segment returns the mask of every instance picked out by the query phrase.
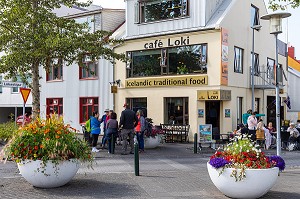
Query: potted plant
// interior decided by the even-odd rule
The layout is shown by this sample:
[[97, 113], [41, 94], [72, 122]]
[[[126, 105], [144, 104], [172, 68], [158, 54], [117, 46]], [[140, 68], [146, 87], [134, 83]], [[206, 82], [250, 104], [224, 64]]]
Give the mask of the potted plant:
[[151, 118], [145, 118], [147, 127], [144, 134], [145, 146], [145, 148], [156, 148], [162, 141], [162, 136], [164, 133], [164, 131], [158, 126], [153, 126], [152, 123], [153, 123]]
[[224, 150], [217, 150], [214, 155], [211, 156], [207, 166], [209, 175], [212, 181], [219, 190], [227, 196], [234, 198], [259, 198], [269, 191], [275, 183], [280, 171], [283, 171], [285, 167], [285, 161], [279, 156], [266, 156], [258, 147], [255, 143], [250, 140], [248, 136], [244, 135], [236, 137], [228, 144], [224, 148]]
[[187, 69], [186, 64], [185, 66], [183, 62], [179, 62], [180, 65], [177, 67], [177, 74], [188, 74], [188, 67]]
[[63, 118], [64, 117], [54, 114], [45, 119], [37, 118], [26, 126], [19, 128], [17, 134], [7, 144], [4, 149], [4, 153], [6, 154], [6, 158], [13, 160], [17, 163], [20, 173], [28, 182], [37, 187], [47, 188], [58, 187], [63, 185], [70, 181], [78, 171], [80, 162], [92, 162], [93, 159], [90, 148], [87, 143], [76, 136], [76, 130], [69, 125], [64, 123]]

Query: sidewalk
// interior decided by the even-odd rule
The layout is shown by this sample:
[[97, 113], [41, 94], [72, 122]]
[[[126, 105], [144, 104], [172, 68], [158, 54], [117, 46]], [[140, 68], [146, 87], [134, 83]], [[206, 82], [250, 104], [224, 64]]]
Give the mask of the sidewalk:
[[[214, 151], [208, 148], [205, 148], [197, 154], [193, 154], [193, 144], [179, 144], [165, 143], [156, 149], [148, 150], [144, 153], [140, 153], [140, 176], [134, 176], [134, 155], [120, 155], [120, 145], [116, 149], [116, 154], [108, 154], [106, 150], [102, 150], [97, 154], [93, 170], [82, 167], [72, 181], [66, 185], [62, 187], [54, 189], [42, 189], [34, 188], [29, 184], [20, 176], [14, 163], [12, 161], [0, 166], [0, 199], [15, 198], [29, 199], [34, 198], [49, 198], [53, 199], [58, 198], [62, 199], [73, 198], [125, 198], [123, 199], [136, 198], [142, 199], [159, 198], [169, 199], [176, 198], [208, 198], [217, 199], [228, 198], [215, 188], [208, 175], [206, 167], [206, 163], [209, 157]], [[293, 199], [300, 198], [299, 182], [300, 176], [300, 151], [292, 151], [294, 152], [283, 151], [282, 155], [286, 162], [286, 170], [279, 177], [277, 182], [270, 192], [265, 195], [262, 199], [281, 198], [286, 198]], [[265, 153], [276, 154], [276, 150], [270, 150]]]

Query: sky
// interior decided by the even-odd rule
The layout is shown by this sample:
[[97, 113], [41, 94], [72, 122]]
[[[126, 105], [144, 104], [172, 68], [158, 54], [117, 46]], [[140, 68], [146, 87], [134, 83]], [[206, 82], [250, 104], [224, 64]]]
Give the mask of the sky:
[[[288, 8], [287, 12], [291, 12], [292, 16], [286, 19], [283, 19], [283, 33], [279, 35], [279, 39], [286, 43], [295, 47], [295, 55], [299, 60], [300, 58], [300, 35], [299, 37], [300, 31], [300, 23], [298, 22], [300, 18], [300, 7], [295, 9], [289, 8]], [[125, 4], [124, 0], [93, 0], [93, 4], [98, 5], [100, 5], [105, 8], [120, 8], [125, 9]], [[272, 10], [267, 12], [272, 13]], [[268, 2], [268, 0], [263, 1]]]

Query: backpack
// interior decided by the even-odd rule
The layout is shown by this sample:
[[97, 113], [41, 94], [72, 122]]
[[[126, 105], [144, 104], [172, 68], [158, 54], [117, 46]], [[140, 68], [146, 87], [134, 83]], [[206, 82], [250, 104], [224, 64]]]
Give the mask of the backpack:
[[91, 132], [91, 126], [90, 119], [86, 121], [85, 126], [86, 132]]

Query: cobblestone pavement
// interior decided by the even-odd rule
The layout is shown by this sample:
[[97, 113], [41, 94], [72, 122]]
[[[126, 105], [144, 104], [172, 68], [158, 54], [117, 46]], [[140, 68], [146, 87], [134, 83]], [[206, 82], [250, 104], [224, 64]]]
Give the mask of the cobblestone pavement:
[[[14, 162], [9, 162], [0, 165], [0, 199], [17, 198], [27, 199], [44, 198], [54, 199], [85, 198], [122, 198], [126, 199], [133, 198], [145, 199], [162, 198], [162, 199], [183, 198], [191, 199], [202, 198], [222, 199], [227, 197], [222, 194], [212, 183], [207, 173], [206, 164], [208, 158], [214, 151], [211, 149], [205, 148], [197, 154], [193, 153], [192, 144], [164, 144], [156, 149], [148, 150], [144, 153], [140, 154], [140, 176], [134, 176], [134, 155], [120, 155], [120, 150], [119, 145], [116, 150], [116, 154], [108, 154], [106, 150], [103, 150], [98, 153], [95, 159], [94, 169], [87, 169], [84, 165], [78, 172], [78, 173], [72, 181], [63, 187], [52, 189], [44, 189], [36, 188], [27, 183], [19, 174]], [[281, 198], [296, 199], [300, 198], [299, 180], [300, 178], [300, 151], [289, 152], [284, 150], [282, 155], [286, 162], [286, 170], [281, 174], [273, 188], [262, 198], [265, 199]], [[270, 150], [265, 152], [271, 154], [276, 154], [276, 150]]]

